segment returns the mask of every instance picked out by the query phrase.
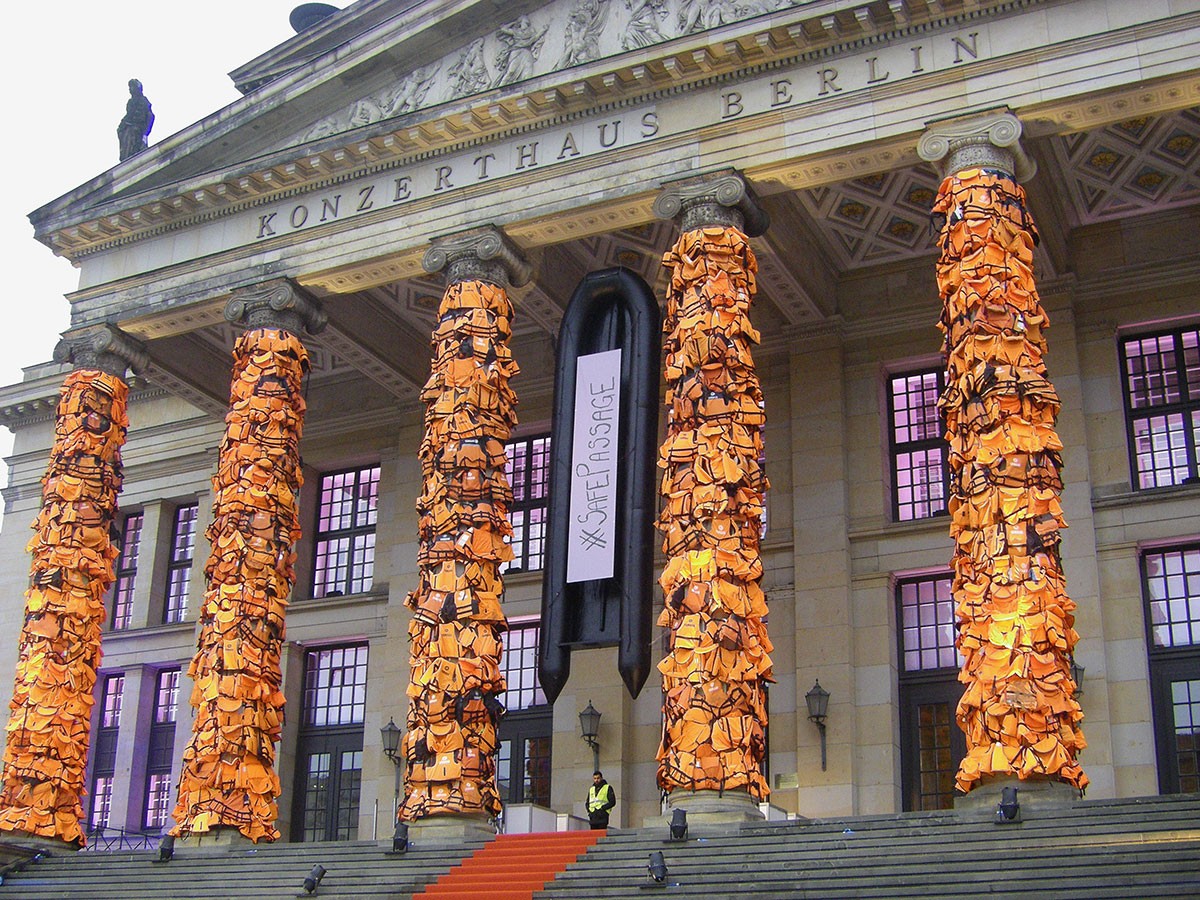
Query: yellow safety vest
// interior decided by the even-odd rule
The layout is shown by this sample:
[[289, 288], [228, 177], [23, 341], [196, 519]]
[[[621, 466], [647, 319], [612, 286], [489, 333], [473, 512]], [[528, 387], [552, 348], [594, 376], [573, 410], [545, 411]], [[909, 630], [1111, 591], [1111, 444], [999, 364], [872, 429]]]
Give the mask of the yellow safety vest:
[[609, 803], [615, 803], [615, 798], [610, 784], [606, 783], [598, 787], [594, 784], [589, 788], [587, 804], [587, 808], [588, 812], [598, 811]]

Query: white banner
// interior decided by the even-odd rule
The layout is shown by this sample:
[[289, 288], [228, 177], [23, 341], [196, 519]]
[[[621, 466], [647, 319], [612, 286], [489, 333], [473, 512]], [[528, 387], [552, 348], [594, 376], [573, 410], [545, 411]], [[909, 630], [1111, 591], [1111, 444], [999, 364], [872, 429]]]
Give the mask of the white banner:
[[614, 556], [620, 397], [621, 349], [578, 357], [576, 377], [566, 583], [573, 583], [613, 577]]

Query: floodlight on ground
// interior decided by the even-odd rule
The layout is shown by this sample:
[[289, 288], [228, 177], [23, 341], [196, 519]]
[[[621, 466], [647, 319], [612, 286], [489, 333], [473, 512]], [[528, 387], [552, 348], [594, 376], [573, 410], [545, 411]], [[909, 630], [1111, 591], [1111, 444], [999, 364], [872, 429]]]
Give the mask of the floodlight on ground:
[[314, 865], [308, 876], [304, 880], [303, 885], [303, 889], [306, 894], [313, 894], [322, 880], [327, 870], [322, 866], [318, 864]]
[[1001, 794], [1001, 800], [996, 810], [996, 824], [1010, 824], [1020, 821], [1020, 808], [1017, 798], [1018, 788], [1009, 786], [1003, 788]]
[[175, 840], [175, 835], [167, 834], [162, 839], [159, 844], [156, 862], [165, 863], [171, 861], [173, 857]]
[[408, 848], [408, 833], [409, 827], [407, 823], [403, 822], [397, 822], [392, 841], [392, 853], [405, 853]]
[[648, 870], [649, 876], [653, 883], [664, 886], [668, 871], [662, 851], [654, 851], [649, 855]]
[[686, 810], [677, 808], [673, 811], [670, 826], [670, 839], [673, 841], [682, 841], [686, 840], [688, 832], [687, 816]]

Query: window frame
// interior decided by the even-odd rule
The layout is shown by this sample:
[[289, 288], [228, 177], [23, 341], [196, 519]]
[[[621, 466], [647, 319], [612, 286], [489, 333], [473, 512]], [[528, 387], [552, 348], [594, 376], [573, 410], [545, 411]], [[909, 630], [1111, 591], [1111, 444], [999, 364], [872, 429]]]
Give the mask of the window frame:
[[[317, 599], [369, 593], [374, 586], [379, 497], [382, 473], [379, 461], [323, 472], [318, 477], [312, 545], [311, 599]], [[324, 510], [322, 502], [327, 480], [354, 474], [353, 486], [348, 487], [352, 495], [352, 506], [349, 516], [352, 524], [345, 528], [321, 528]], [[339, 568], [336, 564], [322, 568], [320, 562], [324, 546], [340, 540], [348, 540], [345, 575], [335, 580], [332, 576]], [[366, 511], [371, 521], [364, 525], [353, 525], [360, 515], [361, 485], [373, 483], [364, 480], [363, 474], [373, 472], [374, 508]], [[370, 546], [361, 548], [364, 557], [356, 562], [355, 539], [370, 535]], [[353, 590], [356, 584], [363, 584], [360, 590]]]
[[[514, 499], [509, 506], [509, 521], [513, 528], [513, 535], [509, 542], [515, 558], [501, 567], [502, 573], [534, 572], [544, 570], [548, 536], [548, 523], [550, 484], [553, 452], [551, 432], [539, 432], [520, 437], [511, 438], [505, 445], [505, 472]], [[513, 448], [519, 444], [525, 448], [525, 474], [519, 482], [514, 477], [514, 456]], [[536, 524], [540, 529], [539, 535], [531, 536], [530, 515], [540, 511], [542, 520]], [[533, 478], [535, 471], [541, 475], [540, 480]], [[543, 462], [535, 467], [535, 460], [540, 458]], [[540, 496], [532, 496], [540, 486]], [[534, 544], [540, 548], [535, 551], [530, 549]]]
[[[1168, 490], [1200, 484], [1200, 440], [1196, 433], [1200, 428], [1200, 387], [1192, 394], [1188, 386], [1186, 362], [1181, 340], [1185, 333], [1196, 332], [1200, 338], [1200, 324], [1188, 323], [1153, 330], [1139, 329], [1121, 333], [1118, 337], [1118, 352], [1121, 384], [1122, 404], [1124, 409], [1131, 489], [1137, 493]], [[1181, 481], [1143, 487], [1135, 428], [1136, 421], [1177, 414], [1182, 418], [1184, 449], [1188, 473]], [[1128, 348], [1130, 343], [1172, 337], [1176, 356], [1175, 369], [1181, 400], [1134, 408]], [[1158, 469], [1153, 468], [1147, 471], [1158, 481]]]
[[[940, 409], [935, 406], [938, 424], [937, 432], [934, 437], [902, 441], [897, 436], [895, 383], [899, 380], [932, 375], [935, 379], [936, 397], [940, 398], [944, 394], [946, 373], [943, 364], [899, 368], [886, 372], [884, 385], [888, 458], [890, 513], [892, 521], [898, 523], [919, 522], [949, 515], [948, 503], [950, 492], [949, 448], [945, 436], [945, 419]], [[920, 501], [930, 505], [932, 511], [925, 515], [901, 516], [899, 456], [903, 453], [928, 452], [935, 449], [941, 451], [941, 507], [932, 510], [932, 500], [914, 501], [904, 505], [916, 508]]]
[[[116, 769], [116, 761], [126, 678], [124, 671], [107, 673], [98, 679], [99, 693], [96, 734], [92, 747], [90, 788], [91, 800], [86, 821], [88, 833], [100, 831], [109, 826]], [[97, 821], [98, 814], [102, 817], [102, 821]]]
[[[173, 748], [178, 716], [179, 697], [182, 667], [158, 669], [154, 678], [154, 692], [147, 743], [145, 783], [141, 826], [144, 831], [161, 831], [171, 815], [173, 786], [172, 780], [174, 756]], [[165, 761], [154, 757], [156, 752], [161, 753], [165, 744], [167, 752]], [[152, 801], [160, 796], [164, 801], [152, 807]], [[172, 682], [164, 692], [164, 678]], [[166, 790], [155, 791], [156, 782]], [[164, 705], [164, 695], [168, 702]]]
[[[1188, 628], [1195, 640], [1187, 644], [1159, 645], [1155, 643], [1148, 556], [1178, 552], [1200, 552], [1200, 536], [1187, 539], [1139, 547], [1139, 570], [1151, 697], [1151, 725], [1154, 736], [1156, 765], [1160, 794], [1180, 793], [1181, 774], [1178, 770], [1178, 757], [1175, 751], [1176, 728], [1171, 690], [1173, 682], [1200, 680], [1200, 627]], [[1185, 601], [1193, 596], [1186, 592], [1187, 579], [1185, 570]], [[1200, 599], [1200, 591], [1195, 596]]]
[[[945, 705], [949, 715], [949, 748], [952, 768], [956, 770], [966, 752], [965, 736], [955, 720], [955, 709], [964, 689], [957, 677], [961, 667], [961, 660], [955, 651], [956, 665], [908, 669], [905, 662], [906, 646], [902, 589], [907, 584], [947, 582], [950, 588], [951, 622], [941, 624], [935, 615], [934, 628], [941, 628], [945, 624], [951, 624], [957, 636], [957, 614], [954, 604], [952, 571], [940, 568], [936, 570], [911, 572], [895, 575], [892, 582], [892, 602], [896, 617], [897, 687], [902, 808], [906, 811], [952, 808], [953, 788], [948, 795], [923, 791], [923, 775], [948, 771], [938, 768], [931, 773], [921, 767], [922, 749], [935, 751], [939, 748], [922, 748], [920, 744], [920, 714], [923, 707]], [[950, 805], [926, 806], [926, 797], [950, 799]], [[939, 640], [934, 648], [915, 647], [918, 652], [928, 649], [940, 650], [945, 646]], [[921, 627], [918, 614], [917, 628]]]
[[[163, 607], [162, 620], [164, 624], [177, 624], [186, 620], [188, 596], [190, 588], [190, 577], [195, 558], [195, 550], [199, 517], [199, 501], [176, 505], [172, 514], [172, 523], [168, 547], [166, 579], [163, 591]], [[186, 534], [188, 539], [182, 547], [179, 540]], [[182, 524], [188, 526], [186, 532], [180, 528]], [[191, 516], [183, 517], [190, 512]]]
[[[112, 613], [109, 619], [109, 627], [111, 631], [124, 631], [132, 628], [132, 615], [135, 596], [137, 571], [140, 559], [140, 545], [145, 523], [144, 509], [125, 513], [122, 521], [120, 550], [116, 566], [112, 594]], [[130, 524], [137, 519], [136, 536], [132, 545], [132, 554], [130, 554]], [[129, 601], [124, 616], [120, 615], [123, 592]]]

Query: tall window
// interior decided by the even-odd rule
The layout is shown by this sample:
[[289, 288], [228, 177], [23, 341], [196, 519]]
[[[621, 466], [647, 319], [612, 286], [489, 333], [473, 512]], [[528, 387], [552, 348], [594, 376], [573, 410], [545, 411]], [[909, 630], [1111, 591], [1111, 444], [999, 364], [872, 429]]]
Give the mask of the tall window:
[[305, 658], [305, 683], [296, 778], [296, 802], [299, 807], [294, 818], [293, 839], [302, 841], [353, 840], [357, 838], [359, 810], [368, 649], [367, 645], [349, 645], [309, 651]]
[[171, 807], [171, 776], [179, 691], [180, 669], [161, 670], [157, 675], [147, 758], [147, 780], [143, 827], [147, 830], [160, 830], [165, 826]]
[[127, 514], [124, 519], [114, 590], [114, 599], [112, 625], [112, 630], [124, 630], [130, 627], [143, 518], [143, 512]]
[[1194, 326], [1122, 340], [1121, 347], [1133, 481], [1139, 490], [1194, 483], [1200, 480], [1197, 465], [1197, 446], [1200, 441], [1200, 330]]
[[381, 467], [376, 465], [322, 476], [319, 496], [313, 598], [361, 593], [370, 590], [373, 580], [378, 490]]
[[901, 724], [902, 784], [905, 810], [945, 809], [953, 806], [955, 773], [965, 751], [965, 737], [955, 721], [955, 710], [963, 688], [957, 680], [959, 661], [955, 647], [956, 625], [950, 575], [939, 574], [900, 579], [895, 585], [899, 639]]
[[198, 508], [198, 503], [176, 508], [172, 529], [171, 552], [168, 567], [167, 592], [164, 607], [164, 623], [182, 622], [185, 618], [189, 583], [194, 554]]
[[102, 683], [100, 720], [93, 749], [92, 804], [88, 822], [91, 831], [108, 826], [111, 813], [118, 736], [125, 679], [123, 674], [106, 676]]
[[1148, 634], [1152, 700], [1158, 762], [1160, 789], [1165, 793], [1200, 792], [1200, 543], [1195, 543], [1143, 552], [1142, 563]]
[[943, 371], [932, 369], [890, 376], [887, 390], [891, 470], [893, 517], [895, 521], [913, 520], [945, 514], [948, 477], [947, 462], [947, 446], [943, 436], [943, 423], [936, 403], [943, 389], [944, 377]]
[[551, 438], [547, 435], [511, 441], [507, 446], [507, 474], [513, 493], [513, 502], [509, 511], [513, 532], [511, 543], [515, 558], [507, 566], [508, 571], [525, 571], [541, 569], [544, 565], [548, 496], [549, 490]]

